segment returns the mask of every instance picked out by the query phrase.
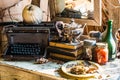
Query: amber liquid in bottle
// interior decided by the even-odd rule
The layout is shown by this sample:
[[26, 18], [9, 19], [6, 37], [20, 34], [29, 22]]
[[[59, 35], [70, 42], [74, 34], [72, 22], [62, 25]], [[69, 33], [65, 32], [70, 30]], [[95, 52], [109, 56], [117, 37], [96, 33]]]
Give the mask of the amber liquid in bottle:
[[108, 60], [110, 61], [115, 59], [116, 57], [116, 50], [117, 52], [116, 48], [116, 44], [112, 34], [112, 27], [113, 23], [112, 25], [113, 21], [111, 20], [108, 21], [108, 26], [107, 33], [104, 39], [103, 38], [103, 42], [106, 42], [108, 45]]

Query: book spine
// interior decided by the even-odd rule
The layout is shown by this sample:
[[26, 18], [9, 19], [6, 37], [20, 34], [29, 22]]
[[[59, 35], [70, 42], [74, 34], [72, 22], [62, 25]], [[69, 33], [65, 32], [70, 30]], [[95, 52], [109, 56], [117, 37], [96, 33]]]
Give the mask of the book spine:
[[49, 46], [57, 47], [61, 48], [72, 49], [77, 49], [77, 45], [71, 45], [62, 43], [50, 42], [49, 41]]
[[54, 53], [50, 53], [50, 57], [53, 59], [57, 60], [66, 61], [76, 60], [80, 58], [78, 57], [72, 57], [60, 54]]

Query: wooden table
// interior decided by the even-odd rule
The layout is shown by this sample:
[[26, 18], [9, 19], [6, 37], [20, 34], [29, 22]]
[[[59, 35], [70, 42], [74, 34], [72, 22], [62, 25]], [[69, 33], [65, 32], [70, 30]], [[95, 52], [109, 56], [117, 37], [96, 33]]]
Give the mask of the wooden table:
[[[8, 61], [0, 60], [0, 80], [65, 80], [67, 79], [60, 76], [62, 75], [58, 74], [60, 73], [55, 70], [58, 70], [62, 65], [63, 64], [58, 64], [55, 62], [50, 62], [43, 64], [34, 64], [34, 61]], [[103, 71], [104, 69], [103, 76], [105, 73], [105, 77], [106, 76], [109, 78], [104, 80], [120, 80], [120, 59], [116, 59], [116, 60], [112, 62], [108, 62], [106, 65], [102, 65]]]

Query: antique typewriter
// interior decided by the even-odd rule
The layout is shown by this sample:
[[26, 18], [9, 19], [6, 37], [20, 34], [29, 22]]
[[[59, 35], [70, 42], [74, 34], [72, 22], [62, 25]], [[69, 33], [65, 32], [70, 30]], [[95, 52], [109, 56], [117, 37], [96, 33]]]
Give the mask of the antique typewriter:
[[54, 26], [54, 24], [53, 23], [49, 23], [45, 22], [47, 23], [42, 23], [39, 25], [21, 25], [23, 24], [15, 25], [8, 25], [4, 27], [4, 31], [6, 34], [8, 41], [7, 49], [5, 51], [3, 55], [4, 60], [32, 60], [38, 58], [39, 58], [46, 55], [45, 52], [46, 48], [48, 45], [48, 43], [50, 35], [50, 28], [53, 28]]

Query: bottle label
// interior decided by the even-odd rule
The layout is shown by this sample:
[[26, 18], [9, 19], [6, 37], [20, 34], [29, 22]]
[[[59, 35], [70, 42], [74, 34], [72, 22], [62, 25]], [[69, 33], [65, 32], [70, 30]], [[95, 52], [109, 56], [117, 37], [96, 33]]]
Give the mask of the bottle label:
[[113, 60], [116, 56], [114, 53], [112, 56]]

